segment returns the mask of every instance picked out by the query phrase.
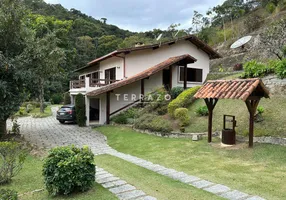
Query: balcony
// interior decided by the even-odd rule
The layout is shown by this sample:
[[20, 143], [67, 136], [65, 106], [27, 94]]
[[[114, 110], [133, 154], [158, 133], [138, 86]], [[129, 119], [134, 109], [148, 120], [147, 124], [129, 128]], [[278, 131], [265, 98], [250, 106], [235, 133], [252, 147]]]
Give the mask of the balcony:
[[85, 79], [77, 80], [70, 81], [70, 90], [79, 89], [89, 90], [89, 89], [93, 90], [100, 87], [114, 83], [120, 80], [103, 79], [94, 79], [87, 77]]

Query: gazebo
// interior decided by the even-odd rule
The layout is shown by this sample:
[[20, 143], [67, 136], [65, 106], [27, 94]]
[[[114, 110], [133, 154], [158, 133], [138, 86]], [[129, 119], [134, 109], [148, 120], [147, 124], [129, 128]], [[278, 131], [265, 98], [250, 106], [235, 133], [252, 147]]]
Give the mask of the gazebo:
[[207, 106], [209, 112], [208, 117], [208, 142], [211, 143], [212, 141], [212, 124], [213, 110], [215, 106], [219, 99], [239, 99], [245, 102], [249, 112], [250, 117], [249, 118], [249, 147], [253, 147], [254, 120], [254, 116], [258, 105], [261, 98], [266, 97], [264, 98], [269, 98], [269, 92], [266, 88], [261, 79], [254, 78], [252, 79], [225, 80], [211, 80], [206, 82], [197, 92], [194, 97], [200, 99], [204, 99]]

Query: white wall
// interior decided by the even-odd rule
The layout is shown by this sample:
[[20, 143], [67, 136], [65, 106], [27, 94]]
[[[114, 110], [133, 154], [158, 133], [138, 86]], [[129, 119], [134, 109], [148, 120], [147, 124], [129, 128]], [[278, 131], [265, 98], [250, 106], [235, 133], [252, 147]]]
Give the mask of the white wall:
[[113, 57], [111, 58], [110, 58], [101, 62], [100, 65], [100, 71], [103, 71], [100, 74], [100, 79], [105, 79], [105, 70], [108, 69], [116, 67], [116, 80], [122, 80], [123, 78], [123, 59], [118, 57]]
[[[126, 55], [126, 76], [129, 77], [151, 67], [155, 66], [157, 64], [166, 60], [171, 57], [178, 56], [185, 54], [188, 54], [197, 59], [197, 62], [188, 65], [189, 68], [198, 68], [203, 69], [203, 81], [205, 80], [207, 75], [209, 72], [209, 66], [210, 60], [208, 55], [203, 51], [199, 49], [189, 41], [180, 41], [170, 46], [166, 45], [154, 50], [151, 49], [132, 52]], [[178, 82], [178, 72], [176, 68], [173, 68], [173, 86], [182, 85], [183, 83]], [[193, 87], [191, 86], [196, 85], [199, 83], [188, 83], [188, 87]]]

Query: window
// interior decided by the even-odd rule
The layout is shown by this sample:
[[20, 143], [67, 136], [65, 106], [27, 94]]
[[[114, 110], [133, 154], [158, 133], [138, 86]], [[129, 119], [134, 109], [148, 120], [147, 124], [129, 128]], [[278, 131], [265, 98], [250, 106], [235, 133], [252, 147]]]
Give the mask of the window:
[[95, 72], [91, 74], [91, 78], [90, 83], [91, 81], [91, 86], [92, 86], [97, 83], [99, 83], [99, 72]]
[[[202, 82], [203, 70], [201, 69], [191, 68], [187, 68], [187, 82]], [[184, 81], [184, 67], [179, 67], [179, 81]]]
[[109, 84], [115, 82], [116, 78], [116, 68], [110, 68], [112, 69], [105, 70], [105, 76], [106, 82], [105, 80], [106, 84]]

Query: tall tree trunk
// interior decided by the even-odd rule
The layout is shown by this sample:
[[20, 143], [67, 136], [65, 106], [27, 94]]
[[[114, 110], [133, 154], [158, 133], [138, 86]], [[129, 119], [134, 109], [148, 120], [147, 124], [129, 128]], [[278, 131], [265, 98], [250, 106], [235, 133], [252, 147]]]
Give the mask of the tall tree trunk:
[[39, 92], [40, 109], [40, 113], [44, 113], [44, 81], [41, 77], [40, 81]]
[[4, 120], [0, 119], [0, 138], [3, 134], [4, 136], [7, 132], [7, 128], [6, 121], [8, 120]]

